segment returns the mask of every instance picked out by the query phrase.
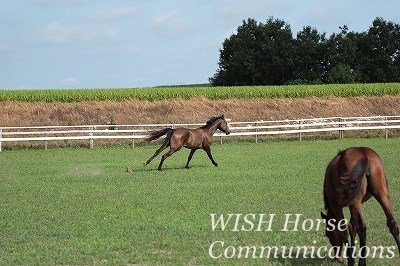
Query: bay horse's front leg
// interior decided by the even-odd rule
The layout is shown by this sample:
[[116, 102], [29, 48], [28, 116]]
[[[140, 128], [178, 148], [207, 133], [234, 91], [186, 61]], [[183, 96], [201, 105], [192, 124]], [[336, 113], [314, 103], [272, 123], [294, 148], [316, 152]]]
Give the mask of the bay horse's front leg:
[[218, 165], [218, 164], [213, 158], [211, 153], [211, 149], [208, 145], [207, 147], [203, 147], [203, 148], [206, 152], [209, 158], [213, 164], [213, 165], [217, 167]]
[[189, 156], [188, 157], [187, 163], [185, 167], [187, 170], [189, 167], [189, 162], [190, 162], [192, 158], [194, 153], [195, 153], [196, 149], [192, 149], [190, 152]]
[[[357, 203], [350, 206], [350, 210], [352, 223], [353, 224], [351, 225], [356, 227], [351, 229], [355, 230], [355, 228], [359, 236], [360, 244], [359, 242], [361, 254], [359, 254], [359, 260], [358, 265], [362, 266], [366, 265], [366, 247], [365, 249], [366, 243], [366, 226], [363, 220], [361, 212], [361, 203]], [[353, 256], [348, 257], [349, 263], [348, 265], [354, 265], [354, 260]], [[353, 248], [355, 248], [354, 245]]]
[[[356, 222], [352, 216], [348, 225], [348, 230], [350, 237], [350, 246], [347, 248], [346, 253], [347, 258], [348, 262], [348, 265], [354, 265], [355, 263], [355, 258], [353, 255], [353, 254], [356, 249], [355, 244], [355, 238], [357, 231], [357, 226]], [[346, 238], [347, 240], [347, 237]]]

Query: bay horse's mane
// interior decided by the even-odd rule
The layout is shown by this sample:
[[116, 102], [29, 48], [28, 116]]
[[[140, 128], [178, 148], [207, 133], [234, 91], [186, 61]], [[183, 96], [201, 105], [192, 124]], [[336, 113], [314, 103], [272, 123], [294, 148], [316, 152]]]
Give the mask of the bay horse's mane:
[[220, 116], [211, 117], [206, 123], [205, 125], [200, 128], [204, 128], [202, 129], [207, 128], [215, 122], [220, 119], [224, 119], [224, 115], [220, 115]]

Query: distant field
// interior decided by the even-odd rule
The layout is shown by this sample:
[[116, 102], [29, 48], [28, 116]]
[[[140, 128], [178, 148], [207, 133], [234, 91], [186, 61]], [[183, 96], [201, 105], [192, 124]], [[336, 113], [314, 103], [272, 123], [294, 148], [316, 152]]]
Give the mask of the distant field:
[[122, 101], [130, 99], [146, 100], [151, 101], [180, 98], [183, 99], [190, 99], [196, 97], [203, 97], [214, 100], [225, 99], [243, 99], [266, 98], [295, 98], [331, 96], [347, 97], [362, 96], [400, 95], [400, 83], [383, 83], [381, 84], [355, 84], [305, 85], [271, 86], [224, 87], [187, 86], [147, 88], [117, 89], [86, 89], [64, 90], [0, 90], [0, 101], [46, 102], [66, 102], [99, 101], [107, 100], [116, 101]]
[[[193, 158], [191, 170], [183, 169], [189, 150], [182, 150], [164, 162], [165, 171], [156, 171], [159, 158], [145, 168], [141, 164], [153, 154], [158, 145], [151, 145], [132, 149], [128, 148], [62, 149], [7, 151], [0, 153], [0, 265], [213, 265], [221, 264], [232, 265], [340, 265], [329, 259], [253, 259], [249, 258], [213, 259], [209, 256], [210, 245], [216, 241], [224, 241], [226, 246], [292, 246], [305, 245], [319, 247], [330, 246], [322, 230], [281, 232], [284, 214], [301, 214], [304, 219], [318, 219], [323, 206], [322, 197], [323, 176], [326, 165], [338, 150], [351, 146], [370, 146], [380, 154], [386, 167], [396, 217], [400, 222], [400, 159], [398, 155], [400, 138], [386, 139], [348, 139], [325, 141], [285, 141], [277, 142], [213, 144], [213, 156], [219, 164], [218, 169], [212, 166], [204, 152], [198, 151]], [[212, 231], [210, 213], [223, 214], [236, 213], [277, 214], [271, 232]], [[395, 242], [387, 229], [383, 211], [374, 199], [362, 206], [367, 225], [367, 246], [394, 246]], [[395, 249], [395, 259], [367, 259], [369, 265], [400, 265], [400, 254]], [[213, 251], [215, 255], [222, 254], [223, 250], [218, 244]], [[125, 171], [127, 166], [133, 170], [130, 174]]]

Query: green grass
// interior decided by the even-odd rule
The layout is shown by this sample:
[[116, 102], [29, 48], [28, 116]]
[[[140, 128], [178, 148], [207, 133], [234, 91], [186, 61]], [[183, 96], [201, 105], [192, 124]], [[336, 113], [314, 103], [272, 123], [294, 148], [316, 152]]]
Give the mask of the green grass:
[[104, 100], [121, 101], [131, 99], [145, 100], [154, 101], [158, 100], [179, 98], [186, 99], [191, 99], [195, 97], [205, 97], [212, 100], [221, 99], [242, 99], [265, 98], [301, 98], [314, 96], [318, 97], [335, 95], [339, 97], [362, 96], [400, 95], [400, 83], [374, 83], [372, 84], [339, 84], [317, 85], [299, 85], [277, 86], [257, 86], [225, 87], [187, 86], [147, 88], [117, 89], [86, 89], [64, 90], [0, 90], [0, 101], [48, 102], [76, 102], [97, 100], [100, 101]]
[[[156, 171], [160, 157], [145, 168], [141, 165], [159, 146], [150, 145], [133, 149], [121, 147], [117, 148], [31, 150], [5, 151], [0, 153], [0, 265], [126, 265], [130, 264], [161, 265], [181, 265], [185, 264], [206, 265], [214, 264], [259, 265], [340, 265], [328, 259], [239, 259], [211, 259], [207, 253], [211, 243], [218, 240], [225, 241], [226, 245], [240, 246], [247, 245], [282, 246], [313, 245], [317, 247], [329, 245], [323, 230], [306, 232], [281, 232], [284, 215], [300, 213], [306, 219], [318, 219], [323, 206], [322, 197], [323, 176], [326, 165], [338, 150], [351, 146], [370, 146], [380, 154], [385, 164], [397, 219], [400, 221], [400, 185], [398, 148], [400, 143], [400, 138], [387, 139], [350, 139], [323, 141], [290, 141], [251, 143], [244, 142], [213, 145], [213, 154], [220, 167], [214, 168], [203, 151], [198, 151], [194, 156], [190, 170], [183, 169], [188, 153], [187, 149], [180, 151], [164, 162], [165, 171]], [[277, 214], [272, 232], [239, 232], [211, 230], [210, 213], [224, 214], [233, 213]], [[367, 245], [372, 246], [391, 246], [396, 244], [386, 227], [383, 212], [375, 200], [371, 200], [362, 206], [367, 225]], [[371, 265], [395, 265], [400, 263], [398, 250], [394, 259], [367, 259]], [[125, 171], [127, 166], [132, 169], [132, 174]]]

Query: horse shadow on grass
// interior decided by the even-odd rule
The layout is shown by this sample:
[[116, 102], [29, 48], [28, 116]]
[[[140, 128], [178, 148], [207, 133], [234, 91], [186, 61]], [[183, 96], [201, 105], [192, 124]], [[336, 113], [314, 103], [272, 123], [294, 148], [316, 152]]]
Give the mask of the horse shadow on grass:
[[125, 172], [128, 173], [137, 173], [154, 172], [162, 172], [176, 170], [180, 170], [189, 171], [192, 169], [196, 169], [205, 168], [208, 166], [204, 165], [194, 165], [187, 168], [183, 167], [185, 166], [177, 167], [179, 166], [173, 167], [165, 167], [160, 171], [156, 168], [148, 167], [139, 167], [139, 168], [128, 166], [125, 167]]

